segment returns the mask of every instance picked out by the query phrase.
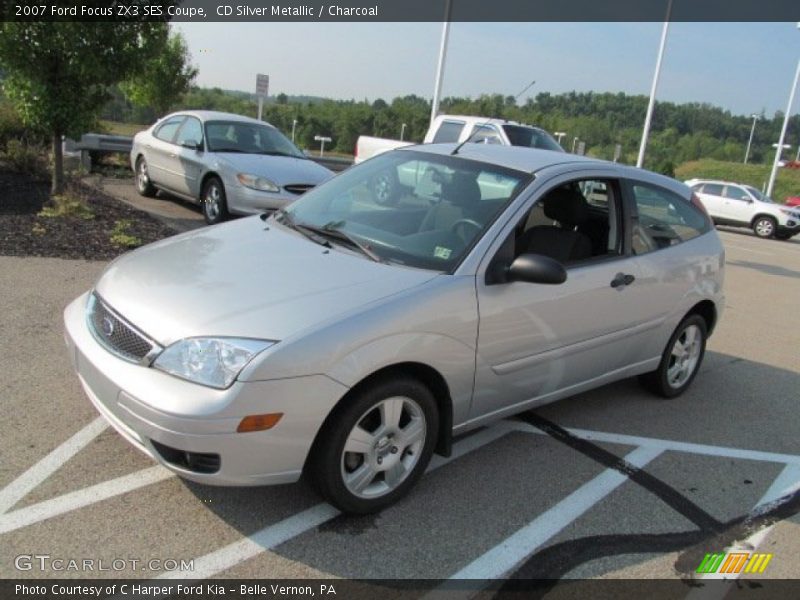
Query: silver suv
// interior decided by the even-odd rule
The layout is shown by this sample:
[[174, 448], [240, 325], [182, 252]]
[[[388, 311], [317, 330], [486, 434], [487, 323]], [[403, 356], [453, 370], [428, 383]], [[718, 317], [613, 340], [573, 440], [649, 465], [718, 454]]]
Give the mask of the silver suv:
[[757, 189], [748, 185], [716, 180], [690, 179], [684, 183], [690, 186], [702, 202], [715, 224], [738, 226], [751, 228], [758, 237], [767, 238], [774, 237], [785, 241], [800, 232], [800, 208], [784, 206], [776, 203]]

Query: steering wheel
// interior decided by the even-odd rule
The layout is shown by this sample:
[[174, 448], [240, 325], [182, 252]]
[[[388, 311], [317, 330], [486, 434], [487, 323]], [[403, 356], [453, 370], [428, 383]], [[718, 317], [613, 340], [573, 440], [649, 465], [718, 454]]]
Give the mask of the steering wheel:
[[472, 219], [466, 218], [462, 218], [455, 222], [451, 227], [451, 231], [460, 237], [463, 241], [467, 241], [469, 238], [465, 235], [467, 226], [475, 229], [474, 233], [478, 233], [482, 229], [483, 225]]

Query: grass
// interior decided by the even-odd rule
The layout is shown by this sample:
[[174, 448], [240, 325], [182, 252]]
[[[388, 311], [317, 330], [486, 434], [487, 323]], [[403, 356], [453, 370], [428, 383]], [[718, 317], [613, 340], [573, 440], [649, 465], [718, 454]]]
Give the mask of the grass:
[[109, 134], [127, 136], [132, 136], [141, 131], [148, 129], [149, 125], [136, 124], [132, 123], [124, 123], [106, 120], [101, 120], [100, 124], [103, 130]]
[[[700, 178], [717, 179], [748, 184], [760, 190], [765, 188], [770, 175], [771, 165], [759, 165], [728, 162], [706, 159], [702, 159], [684, 163], [675, 169], [675, 177], [680, 180], [686, 180], [692, 178]], [[800, 196], [800, 169], [779, 168], [773, 194], [773, 199], [778, 202], [782, 202], [789, 196]]]

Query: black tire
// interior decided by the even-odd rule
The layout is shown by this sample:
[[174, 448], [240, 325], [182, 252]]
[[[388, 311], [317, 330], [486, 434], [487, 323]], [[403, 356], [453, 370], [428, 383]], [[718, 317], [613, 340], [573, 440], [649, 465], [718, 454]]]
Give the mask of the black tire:
[[[685, 318], [678, 326], [667, 344], [657, 369], [649, 373], [642, 375], [639, 379], [643, 386], [652, 392], [665, 398], [673, 398], [679, 396], [690, 386], [702, 363], [706, 346], [707, 334], [707, 325], [705, 319], [695, 313]], [[675, 381], [671, 381], [671, 374], [680, 370], [679, 364], [680, 359], [673, 355], [676, 344], [687, 332], [693, 330], [699, 337], [699, 344], [696, 359], [687, 377], [683, 377]], [[687, 359], [687, 367], [691, 361]]]
[[156, 195], [157, 190], [153, 185], [149, 177], [148, 167], [144, 157], [140, 156], [136, 162], [135, 184], [137, 191], [141, 196], [148, 197], [152, 197]]
[[770, 238], [774, 236], [777, 228], [777, 222], [773, 217], [765, 216], [760, 216], [755, 219], [752, 226], [753, 231], [755, 235], [761, 238]]
[[384, 206], [390, 206], [397, 203], [399, 196], [399, 189], [400, 185], [395, 174], [390, 171], [384, 171], [374, 176], [370, 181], [370, 189], [375, 203]]
[[[320, 433], [308, 462], [306, 471], [312, 483], [326, 500], [343, 512], [349, 514], [368, 514], [382, 510], [402, 498], [422, 476], [436, 445], [439, 417], [435, 400], [429, 389], [418, 380], [400, 375], [382, 377], [370, 383], [342, 402], [329, 417]], [[397, 424], [403, 425], [392, 434], [383, 423], [381, 406], [385, 401], [389, 407], [398, 400], [402, 402]], [[362, 433], [368, 434], [362, 446], [371, 450], [363, 453], [346, 451], [345, 446], [359, 424]], [[406, 447], [404, 434], [412, 431], [412, 424], [414, 431], [424, 431], [424, 438]], [[359, 472], [365, 472], [363, 495], [355, 493], [351, 490]], [[394, 484], [389, 480], [389, 472], [403, 471]], [[344, 478], [351, 475], [349, 484]]]
[[229, 218], [225, 191], [224, 186], [219, 178], [215, 177], [210, 177], [203, 186], [201, 197], [202, 209], [205, 220], [207, 224], [211, 225], [223, 222]]

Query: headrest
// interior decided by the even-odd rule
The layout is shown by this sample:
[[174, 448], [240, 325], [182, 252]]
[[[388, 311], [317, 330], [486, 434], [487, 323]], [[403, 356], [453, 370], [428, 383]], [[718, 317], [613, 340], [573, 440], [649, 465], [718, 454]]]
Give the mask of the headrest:
[[459, 172], [455, 172], [452, 177], [451, 181], [446, 185], [446, 191], [445, 198], [452, 204], [458, 206], [470, 206], [477, 203], [481, 200], [481, 192], [474, 173]]
[[589, 213], [589, 207], [587, 202], [583, 196], [577, 191], [569, 187], [559, 187], [549, 192], [545, 197], [543, 201], [543, 208], [545, 215], [549, 218], [559, 222], [564, 228], [572, 228], [583, 223], [588, 219]]

